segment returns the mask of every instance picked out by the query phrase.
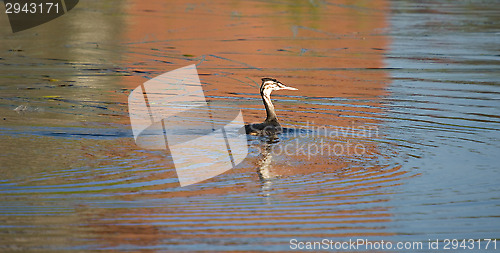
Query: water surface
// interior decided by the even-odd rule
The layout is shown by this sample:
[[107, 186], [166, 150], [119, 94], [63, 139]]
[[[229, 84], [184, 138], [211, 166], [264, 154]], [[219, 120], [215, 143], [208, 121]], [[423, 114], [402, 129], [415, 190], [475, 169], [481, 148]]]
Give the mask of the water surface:
[[[221, 0], [209, 3], [118, 1], [83, 1], [67, 15], [34, 29], [12, 34], [4, 18], [0, 27], [0, 172], [0, 248], [4, 251], [77, 251], [112, 250], [150, 251], [229, 250], [288, 250], [290, 239], [319, 241], [325, 238], [340, 241], [361, 238], [390, 241], [423, 241], [451, 238], [464, 239], [500, 238], [498, 215], [500, 211], [498, 158], [500, 121], [499, 8], [494, 2], [438, 1], [415, 4], [410, 1], [345, 2], [297, 1], [274, 2]], [[275, 92], [272, 97], [282, 124], [289, 128], [310, 129], [304, 134], [280, 136], [278, 142], [249, 136], [249, 155], [237, 168], [207, 181], [180, 188], [169, 152], [144, 150], [135, 145], [128, 120], [127, 97], [132, 89], [158, 74], [196, 63], [207, 99], [232, 103], [242, 110], [246, 123], [262, 121], [265, 114], [258, 91], [260, 77], [271, 76], [300, 90]]]

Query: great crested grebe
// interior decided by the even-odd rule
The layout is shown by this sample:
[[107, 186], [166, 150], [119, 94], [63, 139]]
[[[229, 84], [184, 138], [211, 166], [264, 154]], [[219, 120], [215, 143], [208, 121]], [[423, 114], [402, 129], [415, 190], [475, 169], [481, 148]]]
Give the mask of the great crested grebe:
[[270, 96], [272, 91], [279, 90], [298, 90], [298, 89], [286, 86], [279, 81], [273, 78], [262, 78], [262, 84], [260, 88], [260, 93], [266, 110], [267, 116], [266, 120], [262, 123], [245, 125], [246, 134], [257, 135], [274, 135], [278, 133], [282, 132], [282, 128], [278, 121], [273, 104], [272, 104]]

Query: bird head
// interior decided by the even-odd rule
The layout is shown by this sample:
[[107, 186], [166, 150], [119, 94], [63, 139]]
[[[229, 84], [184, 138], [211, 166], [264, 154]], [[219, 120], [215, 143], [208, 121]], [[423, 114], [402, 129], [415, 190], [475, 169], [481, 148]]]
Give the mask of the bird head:
[[298, 90], [298, 89], [291, 87], [289, 87], [285, 85], [279, 81], [275, 79], [265, 77], [267, 78], [262, 78], [262, 84], [260, 90], [261, 94], [266, 95], [270, 95], [272, 91], [279, 90]]

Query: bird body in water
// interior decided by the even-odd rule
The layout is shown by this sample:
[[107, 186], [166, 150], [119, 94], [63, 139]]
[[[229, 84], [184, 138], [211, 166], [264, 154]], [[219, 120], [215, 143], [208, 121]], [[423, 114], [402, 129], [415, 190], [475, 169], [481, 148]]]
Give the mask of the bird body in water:
[[271, 78], [262, 78], [262, 84], [260, 88], [260, 93], [266, 110], [267, 116], [264, 122], [262, 123], [245, 125], [246, 134], [257, 135], [275, 135], [283, 131], [283, 129], [278, 121], [273, 104], [272, 104], [270, 96], [272, 91], [279, 90], [298, 90], [298, 89], [286, 86], [279, 81], [275, 79]]

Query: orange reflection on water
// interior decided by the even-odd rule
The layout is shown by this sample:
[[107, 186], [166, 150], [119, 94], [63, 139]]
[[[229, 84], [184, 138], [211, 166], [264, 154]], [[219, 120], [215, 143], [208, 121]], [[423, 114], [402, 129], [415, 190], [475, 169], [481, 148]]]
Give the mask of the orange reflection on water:
[[[282, 3], [223, 1], [186, 4], [182, 1], [156, 2], [132, 1], [127, 10], [126, 31], [127, 51], [124, 56], [128, 69], [137, 73], [162, 73], [196, 63], [207, 100], [223, 100], [239, 104], [247, 123], [263, 121], [265, 115], [258, 91], [261, 76], [273, 77], [300, 90], [276, 92], [273, 96], [280, 120], [284, 125], [299, 128], [305, 126], [326, 126], [330, 129], [376, 127], [379, 122], [377, 114], [383, 112], [379, 99], [386, 94], [387, 74], [382, 60], [389, 40], [383, 33], [387, 26], [388, 5], [386, 1], [352, 3], [348, 1], [336, 3], [290, 1]], [[269, 145], [257, 141], [252, 144], [258, 151], [224, 178], [233, 176], [236, 182], [220, 184], [216, 187], [194, 186], [176, 190], [165, 184], [145, 187], [144, 191], [125, 198], [130, 200], [152, 199], [165, 201], [165, 207], [133, 208], [122, 210], [102, 210], [89, 224], [99, 235], [104, 245], [114, 246], [127, 243], [141, 245], [180, 244], [188, 238], [204, 239], [223, 238], [259, 238], [262, 243], [268, 238], [286, 238], [298, 234], [311, 237], [386, 236], [390, 234], [376, 231], [379, 225], [390, 220], [390, 209], [376, 207], [376, 203], [388, 201], [378, 189], [396, 185], [403, 174], [398, 167], [374, 162], [378, 158], [384, 157], [373, 140], [379, 136], [320, 136], [329, 145], [350, 142], [362, 145], [365, 151], [362, 155], [354, 154], [355, 146], [348, 147], [341, 156], [329, 154], [273, 154], [267, 149]], [[137, 75], [123, 78], [124, 85], [131, 90], [147, 80]], [[172, 176], [172, 168], [165, 172], [148, 177], [154, 180]], [[315, 137], [297, 138], [298, 143], [317, 143]], [[295, 139], [281, 139], [280, 144], [294, 143]], [[216, 177], [204, 183], [219, 182], [222, 177]], [[137, 231], [141, 240], [132, 239]], [[339, 206], [349, 206], [347, 211]], [[294, 231], [285, 231], [292, 226]]]

